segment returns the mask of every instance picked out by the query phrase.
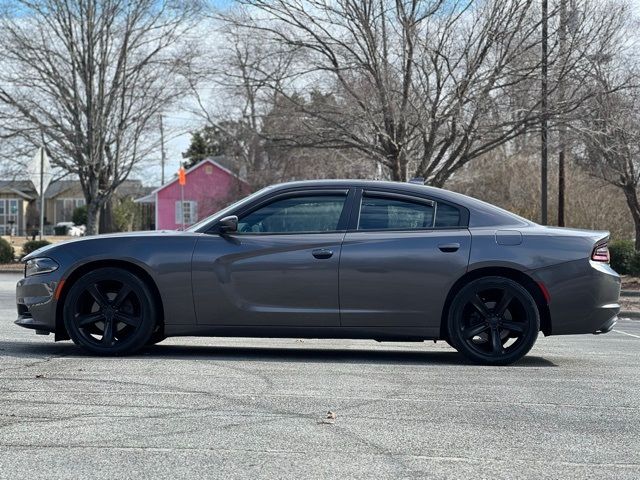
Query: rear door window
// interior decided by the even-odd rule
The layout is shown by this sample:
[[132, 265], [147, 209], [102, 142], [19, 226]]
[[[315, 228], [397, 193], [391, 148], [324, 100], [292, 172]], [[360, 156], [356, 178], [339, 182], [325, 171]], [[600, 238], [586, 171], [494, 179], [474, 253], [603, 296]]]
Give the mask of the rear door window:
[[461, 217], [459, 209], [451, 205], [424, 199], [407, 199], [394, 196], [388, 196], [365, 193], [362, 198], [357, 229], [362, 231], [371, 230], [419, 230], [435, 228], [454, 228], [460, 225]]

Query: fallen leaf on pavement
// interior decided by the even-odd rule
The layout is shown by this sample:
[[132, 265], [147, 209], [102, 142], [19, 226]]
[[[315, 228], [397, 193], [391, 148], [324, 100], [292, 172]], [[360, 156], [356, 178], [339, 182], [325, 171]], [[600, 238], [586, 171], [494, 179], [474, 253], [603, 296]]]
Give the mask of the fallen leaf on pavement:
[[320, 424], [324, 424], [333, 425], [335, 422], [336, 417], [337, 419], [337, 415], [335, 412], [329, 411], [328, 411], [326, 415], [326, 418], [321, 420], [316, 423]]

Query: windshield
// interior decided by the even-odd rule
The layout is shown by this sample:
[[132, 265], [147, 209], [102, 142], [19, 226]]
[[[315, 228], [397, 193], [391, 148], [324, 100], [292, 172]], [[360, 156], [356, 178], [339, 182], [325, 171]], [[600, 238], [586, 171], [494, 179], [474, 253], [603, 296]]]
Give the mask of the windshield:
[[190, 226], [190, 227], [185, 230], [188, 232], [196, 232], [202, 230], [204, 226], [216, 219], [224, 217], [243, 205], [250, 202], [255, 198], [273, 187], [269, 186], [262, 189], [250, 195], [239, 200], [219, 211]]

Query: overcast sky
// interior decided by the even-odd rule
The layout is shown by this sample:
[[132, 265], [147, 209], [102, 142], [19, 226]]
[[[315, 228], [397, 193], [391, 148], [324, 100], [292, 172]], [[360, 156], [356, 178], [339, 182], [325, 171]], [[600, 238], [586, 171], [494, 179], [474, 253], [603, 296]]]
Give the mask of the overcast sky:
[[[188, 132], [197, 129], [203, 122], [195, 117], [185, 108], [185, 110], [175, 109], [165, 115], [165, 125], [169, 131], [173, 130], [173, 134], [166, 134], [165, 142], [167, 157], [167, 163], [165, 167], [165, 182], [169, 180], [177, 171], [182, 160], [183, 162], [182, 154], [188, 147], [190, 140], [190, 135]], [[157, 159], [152, 159], [136, 172], [132, 172], [131, 178], [140, 178], [147, 186], [156, 186], [160, 185], [161, 173], [160, 158], [159, 154]], [[234, 0], [211, 0], [214, 5], [221, 9], [228, 8], [234, 4]]]

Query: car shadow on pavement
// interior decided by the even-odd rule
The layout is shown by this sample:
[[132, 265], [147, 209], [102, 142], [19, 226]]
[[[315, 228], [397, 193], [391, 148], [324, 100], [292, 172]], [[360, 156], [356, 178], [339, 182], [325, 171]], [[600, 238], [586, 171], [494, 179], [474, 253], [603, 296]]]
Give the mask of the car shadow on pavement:
[[[456, 365], [465, 366], [472, 364], [455, 350], [432, 351], [397, 350], [366, 348], [324, 348], [285, 346], [252, 346], [166, 345], [160, 344], [146, 347], [134, 355], [125, 358], [146, 358], [176, 360], [268, 361], [273, 362], [339, 363], [400, 364], [427, 365]], [[29, 358], [46, 356], [87, 357], [78, 347], [69, 342], [55, 343], [9, 342], [0, 342], [0, 355]], [[556, 367], [556, 364], [542, 357], [529, 355], [512, 365], [514, 367]]]

